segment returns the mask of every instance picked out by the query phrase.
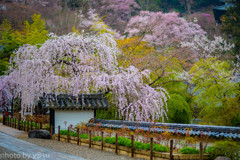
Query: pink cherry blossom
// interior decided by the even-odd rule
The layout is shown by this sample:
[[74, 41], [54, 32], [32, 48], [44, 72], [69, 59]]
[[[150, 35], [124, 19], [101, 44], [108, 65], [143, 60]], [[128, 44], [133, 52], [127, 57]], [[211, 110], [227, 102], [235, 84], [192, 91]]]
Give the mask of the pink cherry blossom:
[[120, 52], [117, 47], [117, 44], [114, 38], [111, 34], [103, 33], [105, 34], [93, 35], [71, 34], [60, 36], [52, 35], [50, 39], [45, 42], [41, 47], [26, 45], [19, 48], [12, 59], [10, 68], [11, 78], [15, 80], [15, 86], [16, 96], [21, 97], [22, 103], [22, 114], [28, 109], [34, 110], [35, 100], [39, 100], [43, 93], [70, 93], [75, 95], [83, 93], [111, 92], [113, 96], [112, 100], [118, 108], [118, 112], [127, 120], [145, 121], [151, 118], [154, 119], [159, 119], [165, 117], [167, 109], [166, 103], [168, 94], [163, 88], [153, 88], [143, 82], [143, 77], [149, 78], [150, 71], [147, 70], [141, 71], [131, 65], [129, 68], [123, 68], [119, 66], [116, 57]]

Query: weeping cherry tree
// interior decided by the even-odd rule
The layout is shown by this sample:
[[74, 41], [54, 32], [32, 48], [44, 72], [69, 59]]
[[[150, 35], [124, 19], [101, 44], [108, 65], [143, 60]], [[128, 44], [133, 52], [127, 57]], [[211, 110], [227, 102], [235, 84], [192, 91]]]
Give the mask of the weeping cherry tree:
[[41, 47], [28, 45], [23, 46], [18, 49], [10, 62], [11, 66], [9, 71], [11, 74], [13, 80], [14, 78], [16, 96], [21, 97], [22, 102], [21, 107], [21, 111], [22, 115], [29, 107], [32, 111], [34, 107], [34, 101], [39, 99], [44, 93], [50, 93], [54, 92], [55, 94], [66, 93], [72, 93], [73, 95], [77, 95], [81, 93], [96, 93], [100, 91], [104, 93], [112, 93], [113, 101], [118, 108], [118, 112], [127, 120], [145, 121], [151, 119], [160, 119], [166, 116], [167, 108], [166, 103], [168, 95], [166, 91], [162, 88], [153, 88], [145, 83], [146, 79], [149, 80], [150, 70], [145, 70], [141, 71], [132, 66], [125, 68], [119, 66], [116, 57], [120, 52], [117, 47], [116, 42], [111, 34], [104, 33], [97, 35], [85, 35], [72, 33], [67, 35], [60, 36], [52, 35], [50, 39], [45, 42]]

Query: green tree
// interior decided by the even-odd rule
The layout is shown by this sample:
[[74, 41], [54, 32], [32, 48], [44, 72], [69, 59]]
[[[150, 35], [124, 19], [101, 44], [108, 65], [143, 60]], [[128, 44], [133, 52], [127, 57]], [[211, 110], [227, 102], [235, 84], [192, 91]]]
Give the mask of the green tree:
[[155, 11], [159, 11], [161, 10], [162, 0], [136, 0], [136, 1], [141, 8], [142, 10]]
[[1, 37], [0, 42], [0, 46], [4, 46], [3, 47], [0, 51], [0, 59], [10, 58], [10, 54], [8, 53], [11, 53], [18, 47], [20, 43], [19, 43], [15, 34], [15, 30], [13, 29], [12, 28], [10, 23], [6, 18], [1, 25], [0, 28], [0, 33]]
[[228, 2], [233, 4], [233, 6], [229, 7], [226, 14], [222, 16], [221, 21], [222, 19], [222, 26], [221, 30], [227, 34], [228, 35], [232, 35], [233, 40], [236, 46], [235, 49], [235, 51], [238, 55], [240, 52], [240, 1], [238, 0], [231, 0]]
[[48, 38], [48, 32], [45, 27], [45, 22], [42, 18], [41, 20], [41, 15], [34, 14], [32, 17], [32, 23], [30, 23], [27, 21], [24, 22], [24, 27], [22, 31], [16, 31], [16, 34], [18, 39], [20, 43], [20, 45], [27, 44], [33, 45], [37, 44], [41, 44], [45, 42]]
[[191, 118], [190, 113], [190, 108], [188, 104], [185, 100], [183, 96], [179, 94], [172, 94], [171, 93], [170, 98], [168, 101], [168, 113], [167, 111], [168, 118], [167, 122], [172, 123], [182, 123], [186, 124], [190, 123]]
[[226, 61], [220, 61], [215, 58], [211, 58], [207, 59], [202, 59], [198, 62], [194, 64], [189, 73], [194, 76], [192, 78], [192, 83], [194, 86], [193, 97], [192, 101], [194, 107], [198, 107], [200, 110], [200, 118], [202, 118], [203, 122], [208, 124], [225, 125], [231, 125], [231, 121], [239, 109], [239, 93], [238, 84], [232, 80], [233, 74], [230, 64]]
[[28, 44], [32, 45], [39, 44], [39, 45], [45, 42], [48, 38], [48, 32], [45, 27], [45, 22], [42, 18], [41, 20], [41, 15], [36, 15], [35, 13], [32, 17], [32, 24], [27, 21], [24, 22], [24, 26], [22, 30], [14, 30], [9, 22], [6, 18], [3, 22], [0, 27], [0, 33], [1, 37], [0, 42], [0, 46], [3, 46], [1, 50], [0, 51], [0, 63], [1, 61], [0, 70], [0, 75], [3, 75], [4, 73], [7, 69], [8, 62], [12, 54], [16, 49], [24, 44]]

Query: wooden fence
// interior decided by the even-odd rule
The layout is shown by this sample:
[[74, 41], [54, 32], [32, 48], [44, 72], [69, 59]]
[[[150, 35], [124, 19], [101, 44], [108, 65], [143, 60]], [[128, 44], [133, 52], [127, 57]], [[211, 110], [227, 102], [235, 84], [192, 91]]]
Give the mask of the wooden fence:
[[[87, 130], [89, 131], [83, 130], [82, 132], [78, 127], [76, 131], [77, 133], [77, 137], [75, 138], [74, 136], [72, 140], [70, 134], [70, 128], [68, 127], [66, 138], [66, 142], [71, 143], [73, 139], [76, 140], [77, 141], [76, 144], [78, 145], [82, 144], [79, 142], [81, 141], [79, 137], [80, 133], [87, 133], [89, 138], [88, 141], [88, 147], [91, 148], [92, 148], [93, 140], [92, 142], [92, 137], [94, 130]], [[151, 160], [153, 160], [154, 157], [153, 146], [154, 141], [152, 137], [149, 138], [150, 143], [149, 158]], [[170, 143], [170, 149], [169, 154], [170, 160], [173, 160], [174, 158], [174, 142], [171, 138]], [[134, 135], [131, 135], [130, 140], [131, 138], [131, 148], [130, 146], [131, 153], [131, 157], [134, 157], [135, 151], [136, 150], [134, 147], [134, 139], [135, 139]], [[115, 133], [115, 145], [114, 143], [115, 148], [114, 149], [116, 154], [118, 154], [119, 147], [118, 142], [118, 135], [119, 134]], [[202, 160], [203, 160], [203, 146], [202, 142], [199, 143], [200, 147], [200, 152], [197, 159]], [[101, 139], [100, 143], [101, 143], [100, 147], [103, 152], [104, 149], [104, 140], [103, 142], [104, 136], [104, 132], [102, 131], [100, 131]], [[55, 134], [55, 139], [59, 141], [61, 141], [61, 135], [60, 130], [61, 132], [60, 126], [58, 126], [58, 132], [59, 133]], [[99, 132], [98, 130], [97, 132]]]

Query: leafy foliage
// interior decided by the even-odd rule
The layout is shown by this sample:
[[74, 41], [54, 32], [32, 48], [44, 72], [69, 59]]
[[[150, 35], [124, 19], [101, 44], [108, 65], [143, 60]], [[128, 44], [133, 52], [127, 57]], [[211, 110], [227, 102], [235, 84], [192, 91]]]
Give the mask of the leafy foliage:
[[230, 125], [232, 117], [234, 116], [239, 109], [239, 91], [237, 87], [237, 83], [231, 81], [232, 76], [233, 78], [233, 73], [228, 62], [216, 60], [216, 58], [211, 58], [207, 59], [203, 59], [196, 63], [192, 68], [189, 73], [193, 75], [192, 79], [192, 83], [196, 86], [193, 91], [194, 95], [194, 100], [198, 106], [198, 107], [202, 108], [201, 113], [200, 113], [204, 121], [210, 123], [226, 125]]
[[190, 123], [190, 118], [191, 120], [190, 113], [190, 108], [188, 104], [182, 96], [177, 94], [172, 94], [171, 96], [170, 94], [170, 99], [168, 101], [168, 110], [167, 115], [168, 113], [168, 119], [167, 121], [171, 123], [183, 123], [185, 124]]
[[14, 30], [9, 22], [6, 18], [3, 22], [0, 27], [0, 31], [1, 37], [0, 42], [0, 46], [4, 46], [3, 47], [0, 51], [0, 58], [1, 64], [0, 71], [0, 75], [3, 75], [6, 70], [8, 69], [7, 65], [11, 55], [13, 54], [13, 52], [21, 46], [25, 44], [29, 44], [33, 45], [38, 44], [38, 45], [44, 43], [48, 38], [48, 32], [45, 28], [45, 24], [44, 20], [41, 19], [41, 15], [36, 15], [35, 13], [32, 17], [32, 24], [27, 21], [24, 22], [24, 25], [22, 30]]
[[222, 31], [229, 35], [232, 35], [233, 39], [234, 42], [236, 46], [235, 49], [235, 53], [238, 54], [240, 53], [240, 1], [236, 0], [230, 0], [229, 3], [235, 4], [227, 9], [227, 11], [226, 15], [223, 15], [221, 19], [223, 25], [222, 26]]
[[194, 148], [189, 147], [185, 147], [179, 150], [181, 151], [178, 151], [182, 154], [199, 154], [199, 150]]
[[208, 153], [210, 154], [213, 159], [214, 159], [219, 156], [225, 156], [231, 158], [233, 160], [237, 159], [236, 160], [240, 158], [239, 155], [240, 146], [235, 142], [227, 141], [218, 141], [220, 142], [215, 142], [213, 146], [208, 149]]

